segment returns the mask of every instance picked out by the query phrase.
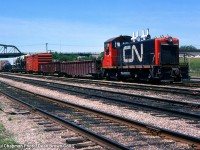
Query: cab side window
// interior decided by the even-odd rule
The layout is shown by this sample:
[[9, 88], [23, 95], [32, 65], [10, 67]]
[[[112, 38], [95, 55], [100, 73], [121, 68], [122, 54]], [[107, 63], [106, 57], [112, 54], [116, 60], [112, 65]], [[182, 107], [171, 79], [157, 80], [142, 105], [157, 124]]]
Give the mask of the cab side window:
[[109, 43], [105, 43], [104, 46], [106, 53], [106, 55], [109, 55]]
[[112, 48], [119, 48], [121, 44], [120, 43], [120, 42], [115, 41], [113, 42], [112, 43]]

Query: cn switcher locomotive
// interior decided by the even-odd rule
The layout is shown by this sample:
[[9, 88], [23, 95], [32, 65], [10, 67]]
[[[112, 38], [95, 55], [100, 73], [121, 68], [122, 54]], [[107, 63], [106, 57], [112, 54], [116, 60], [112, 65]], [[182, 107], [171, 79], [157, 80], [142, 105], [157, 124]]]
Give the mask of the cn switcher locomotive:
[[36, 72], [42, 74], [55, 74], [69, 76], [80, 76], [91, 75], [96, 77], [115, 78], [119, 80], [128, 79], [140, 80], [153, 81], [166, 81], [171, 82], [176, 81], [180, 81], [184, 79], [189, 79], [188, 72], [188, 67], [187, 63], [181, 64], [179, 62], [179, 39], [169, 36], [151, 39], [151, 38], [147, 29], [146, 34], [143, 30], [142, 36], [138, 36], [138, 33], [134, 33], [133, 37], [129, 36], [121, 36], [115, 37], [105, 41], [104, 46], [104, 56], [102, 61], [84, 61], [62, 62], [52, 62], [52, 55], [50, 54], [44, 53], [26, 56], [26, 72]]
[[141, 36], [138, 36], [138, 33], [133, 33], [133, 37], [127, 36], [121, 36], [109, 39], [104, 44], [104, 58], [102, 64], [103, 75], [109, 78], [115, 75], [118, 79], [125, 78], [132, 78], [137, 80], [160, 81], [181, 81], [181, 79], [189, 79], [188, 72], [188, 66], [186, 63], [182, 64], [179, 63], [179, 39], [169, 36], [151, 39], [148, 29], [146, 33], [143, 31]]

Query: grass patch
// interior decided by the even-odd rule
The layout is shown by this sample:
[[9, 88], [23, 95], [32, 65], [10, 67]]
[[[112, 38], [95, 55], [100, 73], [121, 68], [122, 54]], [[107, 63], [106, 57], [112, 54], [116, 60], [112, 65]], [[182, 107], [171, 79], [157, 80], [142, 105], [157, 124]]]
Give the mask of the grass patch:
[[[193, 76], [200, 77], [200, 58], [187, 58], [187, 60], [186, 60], [189, 66], [189, 71], [191, 78]], [[180, 58], [180, 63], [183, 62], [183, 58]]]
[[9, 150], [13, 150], [17, 148], [6, 147], [6, 145], [17, 145], [17, 144], [11, 137], [14, 135], [12, 134], [7, 131], [6, 130], [2, 124], [0, 124], [0, 149], [4, 150], [2, 149]]

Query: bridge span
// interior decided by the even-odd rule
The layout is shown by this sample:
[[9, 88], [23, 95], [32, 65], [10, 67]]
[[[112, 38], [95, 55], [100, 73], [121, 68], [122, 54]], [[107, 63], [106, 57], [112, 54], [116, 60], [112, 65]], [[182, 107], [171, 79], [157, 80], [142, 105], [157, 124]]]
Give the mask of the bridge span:
[[11, 45], [0, 44], [0, 58], [9, 58], [18, 57], [24, 55], [26, 54], [24, 53], [22, 53], [16, 46], [12, 45]]

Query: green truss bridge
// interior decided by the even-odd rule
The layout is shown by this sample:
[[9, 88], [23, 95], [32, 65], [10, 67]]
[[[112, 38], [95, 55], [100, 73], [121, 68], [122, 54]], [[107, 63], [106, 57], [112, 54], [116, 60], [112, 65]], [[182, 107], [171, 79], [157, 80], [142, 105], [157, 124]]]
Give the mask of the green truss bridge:
[[26, 54], [24, 53], [22, 53], [16, 46], [12, 45], [10, 45], [0, 44], [0, 58], [7, 58], [18, 57], [24, 55]]

